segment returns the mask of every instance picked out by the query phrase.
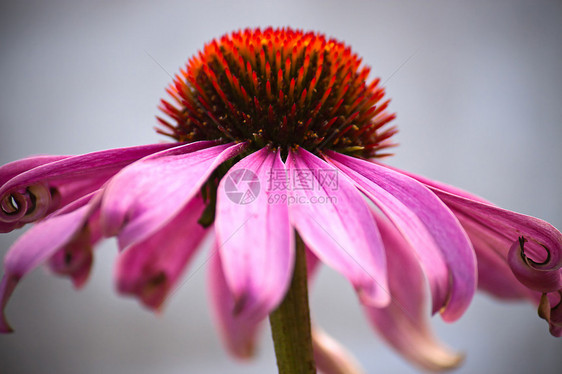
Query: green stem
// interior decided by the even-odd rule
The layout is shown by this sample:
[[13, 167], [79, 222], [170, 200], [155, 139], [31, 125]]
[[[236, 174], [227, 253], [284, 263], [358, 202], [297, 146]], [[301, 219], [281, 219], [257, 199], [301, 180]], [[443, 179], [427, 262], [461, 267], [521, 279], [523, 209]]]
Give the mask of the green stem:
[[295, 231], [296, 240], [295, 263], [293, 276], [290, 287], [283, 301], [277, 309], [270, 314], [270, 321], [279, 374], [316, 374], [312, 345], [307, 283], [307, 273], [305, 247], [303, 241]]

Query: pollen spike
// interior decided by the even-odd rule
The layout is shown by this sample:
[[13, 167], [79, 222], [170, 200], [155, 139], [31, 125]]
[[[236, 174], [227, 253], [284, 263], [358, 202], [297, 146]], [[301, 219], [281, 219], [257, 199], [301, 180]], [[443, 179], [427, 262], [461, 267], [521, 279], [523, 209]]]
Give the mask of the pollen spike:
[[290, 102], [294, 101], [293, 100], [295, 85], [295, 80], [293, 77], [290, 82], [288, 97], [288, 101]]
[[257, 75], [255, 71], [252, 74], [252, 83], [254, 90], [254, 92], [258, 93], [258, 84], [259, 86]]
[[285, 62], [285, 67], [284, 65], [285, 70], [284, 79], [285, 81], [289, 81], [290, 80], [291, 70], [291, 62], [290, 58], [287, 58]]
[[260, 71], [263, 76], [265, 73], [266, 60], [265, 59], [265, 52], [263, 48], [262, 49], [261, 47], [259, 56], [260, 58]]
[[310, 55], [308, 52], [307, 54], [304, 61], [303, 70], [303, 76], [306, 76], [308, 72], [308, 70], [310, 63]]
[[323, 130], [327, 130], [335, 123], [338, 118], [339, 117], [334, 117], [331, 119], [323, 126], [322, 127]]
[[301, 97], [299, 101], [299, 106], [303, 106], [307, 96], [307, 91], [305, 88], [302, 93]]
[[250, 43], [249, 51], [248, 55], [252, 65], [255, 67], [257, 66], [256, 59], [256, 55], [254, 45]]
[[275, 67], [277, 70], [281, 70], [282, 66], [281, 65], [281, 54], [279, 50], [277, 50], [276, 54], [275, 63]]
[[257, 112], [261, 112], [262, 110], [261, 106], [260, 106], [258, 98], [254, 96], [254, 101], [255, 107]]
[[[311, 101], [311, 97], [314, 91], [315, 86], [316, 86], [317, 79], [315, 76], [311, 81], [308, 89], [307, 98], [306, 98], [309, 102]], [[306, 89], [305, 91], [307, 91]]]
[[283, 92], [281, 89], [279, 92], [279, 101], [278, 103], [280, 107], [283, 107], [284, 105], [284, 97], [285, 97]]
[[270, 80], [271, 72], [271, 67], [269, 62], [270, 61], [266, 62], [266, 80]]
[[242, 96], [245, 103], [248, 103], [249, 101], [249, 96], [248, 96], [246, 91], [244, 87], [242, 85], [241, 90]]
[[275, 123], [275, 116], [272, 105], [270, 104], [268, 108], [268, 119], [271, 125], [274, 125]]
[[266, 85], [266, 93], [267, 97], [270, 101], [274, 99], [273, 98], [271, 90], [271, 85], [269, 80], [267, 80]]
[[299, 73], [297, 79], [297, 89], [300, 91], [302, 88], [302, 84], [304, 77], [304, 67], [301, 67], [299, 71]]

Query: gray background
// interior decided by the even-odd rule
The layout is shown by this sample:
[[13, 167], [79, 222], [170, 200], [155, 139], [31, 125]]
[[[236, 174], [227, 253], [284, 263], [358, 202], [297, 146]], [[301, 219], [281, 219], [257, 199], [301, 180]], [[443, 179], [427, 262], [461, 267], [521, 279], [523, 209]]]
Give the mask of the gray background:
[[[471, 190], [506, 208], [541, 217], [562, 228], [562, 167], [562, 71], [562, 3], [558, 1], [379, 1], [375, 2], [265, 1], [211, 2], [181, 1], [102, 1], [48, 1], [2, 2], [0, 10], [0, 164], [33, 154], [79, 154], [98, 150], [158, 142], [163, 139], [152, 131], [157, 103], [172, 75], [206, 42], [229, 31], [248, 26], [284, 25], [321, 31], [349, 43], [386, 83], [401, 132], [396, 137], [401, 144], [390, 164]], [[141, 308], [135, 300], [119, 298], [114, 292], [111, 278], [116, 246], [110, 239], [99, 250], [92, 278], [85, 289], [76, 293], [67, 281], [38, 270], [22, 282], [6, 311], [17, 333], [0, 337], [0, 373], [275, 373], [275, 366], [268, 328], [264, 331], [257, 360], [247, 365], [233, 362], [222, 348], [209, 317], [204, 266], [193, 274], [158, 317]], [[432, 319], [438, 335], [452, 347], [467, 353], [466, 363], [458, 373], [500, 373], [555, 372], [562, 362], [562, 341], [552, 338], [530, 304], [503, 304], [480, 294], [464, 317], [453, 325]], [[350, 286], [342, 277], [324, 268], [312, 294], [313, 318], [356, 354], [369, 373], [416, 372], [368, 329]], [[4, 254], [17, 233], [0, 237], [0, 253]], [[204, 250], [191, 270], [197, 269], [207, 256]]]

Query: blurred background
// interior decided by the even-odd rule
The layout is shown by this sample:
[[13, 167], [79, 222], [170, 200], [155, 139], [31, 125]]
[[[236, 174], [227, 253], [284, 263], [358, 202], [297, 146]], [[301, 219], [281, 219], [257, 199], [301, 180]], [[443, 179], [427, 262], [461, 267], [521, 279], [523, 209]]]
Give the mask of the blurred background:
[[[537, 216], [562, 228], [562, 68], [562, 3], [558, 1], [293, 1], [116, 1], [51, 0], [0, 3], [0, 165], [33, 154], [80, 154], [104, 149], [154, 143], [165, 139], [153, 131], [158, 102], [173, 74], [210, 39], [239, 28], [274, 25], [316, 30], [345, 41], [372, 67], [371, 78], [380, 75], [392, 100], [391, 110], [398, 113], [399, 146], [389, 164], [467, 189], [511, 210]], [[112, 263], [116, 253], [116, 243], [110, 239], [99, 248], [91, 281], [78, 293], [68, 281], [37, 270], [22, 282], [6, 310], [16, 333], [0, 337], [0, 373], [276, 373], [269, 327], [265, 327], [256, 361], [237, 364], [225, 352], [210, 319], [205, 283], [207, 250], [201, 251], [189, 274], [189, 278], [157, 317], [141, 307], [135, 300], [117, 297], [112, 284]], [[458, 373], [498, 373], [557, 372], [562, 362], [562, 340], [553, 339], [531, 305], [523, 303], [502, 303], [479, 293], [465, 317], [453, 324], [444, 324], [438, 316], [432, 319], [437, 335], [451, 347], [468, 355]], [[356, 354], [368, 373], [413, 373], [417, 371], [386, 346], [368, 326], [351, 287], [336, 272], [323, 268], [311, 294], [313, 319]], [[0, 236], [0, 252], [3, 256], [19, 232]]]

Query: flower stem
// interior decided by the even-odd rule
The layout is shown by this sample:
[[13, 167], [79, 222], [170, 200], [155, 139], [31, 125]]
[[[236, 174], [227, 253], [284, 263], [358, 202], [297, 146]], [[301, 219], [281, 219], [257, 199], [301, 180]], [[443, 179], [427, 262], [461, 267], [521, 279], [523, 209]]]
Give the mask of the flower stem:
[[311, 374], [316, 373], [312, 346], [310, 317], [308, 301], [307, 274], [305, 247], [303, 241], [295, 231], [296, 240], [294, 272], [290, 287], [283, 301], [276, 310], [270, 314], [270, 321], [279, 374]]

